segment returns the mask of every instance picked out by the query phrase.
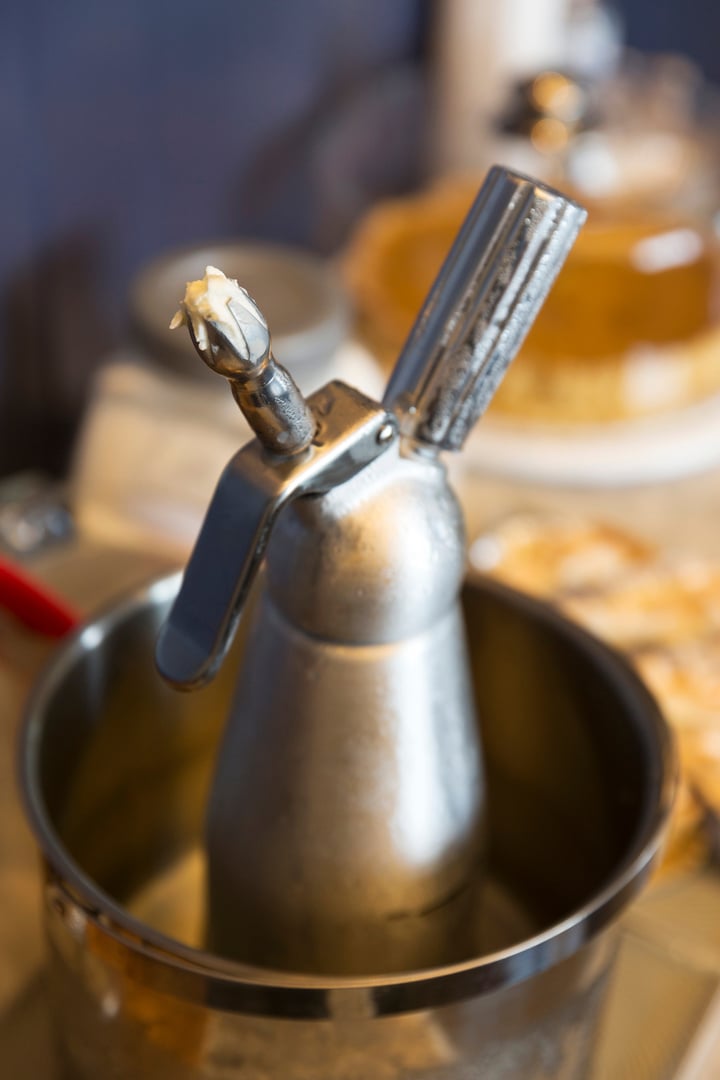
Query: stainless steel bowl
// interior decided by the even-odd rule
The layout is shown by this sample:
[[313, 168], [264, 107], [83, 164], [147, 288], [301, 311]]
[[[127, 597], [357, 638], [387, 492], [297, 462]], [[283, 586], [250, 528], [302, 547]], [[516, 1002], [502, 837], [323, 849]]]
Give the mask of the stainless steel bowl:
[[620, 658], [549, 608], [494, 584], [473, 582], [465, 586], [464, 603], [486, 759], [488, 790], [488, 873], [478, 891], [479, 953], [447, 967], [394, 976], [323, 978], [242, 966], [202, 950], [203, 869], [201, 840], [205, 798], [214, 755], [234, 680], [234, 664], [227, 664], [217, 682], [194, 695], [178, 695], [164, 686], [153, 667], [153, 644], [179, 582], [176, 576], [158, 581], [84, 628], [60, 651], [40, 681], [30, 705], [22, 746], [22, 773], [27, 808], [43, 853], [46, 870], [45, 911], [57, 1027], [69, 1075], [83, 1079], [264, 1080], [362, 1080], [585, 1077], [615, 938], [609, 931], [647, 876], [658, 851], [674, 788], [675, 760], [669, 733], [651, 697]]

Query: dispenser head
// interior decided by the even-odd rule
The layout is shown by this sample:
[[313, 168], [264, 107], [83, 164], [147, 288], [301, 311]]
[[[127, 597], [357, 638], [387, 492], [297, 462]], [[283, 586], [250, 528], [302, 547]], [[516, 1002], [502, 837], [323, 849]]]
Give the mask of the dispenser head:
[[186, 689], [209, 679], [227, 650], [278, 512], [285, 503], [301, 495], [322, 493], [350, 479], [393, 445], [399, 433], [429, 450], [460, 450], [476, 419], [483, 413], [537, 314], [585, 218], [585, 211], [565, 196], [526, 177], [496, 166], [490, 171], [415, 324], [392, 375], [382, 405], [339, 383], [330, 384], [307, 402], [287, 371], [273, 358], [266, 319], [244, 289], [211, 266], [202, 280], [190, 283], [173, 325], [186, 324], [202, 361], [229, 380], [233, 394], [257, 436], [232, 459], [221, 477], [171, 615], [158, 640], [157, 661], [161, 673], [173, 684]]
[[211, 679], [229, 648], [246, 599], [262, 559], [275, 518], [285, 504], [300, 495], [321, 494], [349, 479], [390, 448], [397, 436], [396, 420], [379, 405], [341, 382], [332, 382], [310, 397], [309, 406], [316, 430], [312, 445], [299, 457], [272, 458], [257, 440], [252, 440], [231, 459], [221, 476], [185, 574], [182, 587], [157, 641], [156, 662], [160, 673], [177, 689], [194, 689]]

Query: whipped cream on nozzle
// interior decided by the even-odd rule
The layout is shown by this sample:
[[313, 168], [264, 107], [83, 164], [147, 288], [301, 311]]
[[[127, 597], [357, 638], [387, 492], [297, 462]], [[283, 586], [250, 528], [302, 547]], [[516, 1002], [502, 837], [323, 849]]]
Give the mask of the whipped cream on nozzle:
[[236, 402], [265, 449], [286, 456], [303, 451], [311, 442], [317, 426], [311, 410], [291, 376], [272, 356], [270, 335], [266, 320], [247, 291], [217, 268], [207, 265], [204, 278], [187, 283], [184, 299], [170, 324], [171, 330], [186, 324], [199, 356], [210, 369], [228, 379]]
[[[184, 325], [189, 326], [198, 351], [209, 366], [225, 375], [241, 374], [263, 362], [269, 353], [270, 335], [266, 321], [254, 301], [235, 279], [228, 278], [221, 270], [207, 265], [204, 278], [187, 283], [184, 299], [169, 325], [172, 330]], [[231, 357], [240, 364], [234, 364]]]

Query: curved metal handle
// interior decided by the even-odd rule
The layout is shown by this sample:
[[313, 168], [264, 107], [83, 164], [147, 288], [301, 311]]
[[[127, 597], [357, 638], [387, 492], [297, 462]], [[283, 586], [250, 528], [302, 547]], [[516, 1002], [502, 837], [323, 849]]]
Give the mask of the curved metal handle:
[[156, 664], [163, 677], [178, 688], [191, 689], [201, 686], [214, 676], [230, 645], [245, 602], [261, 562], [274, 519], [286, 503], [301, 494], [322, 493], [350, 478], [391, 446], [397, 433], [396, 422], [379, 404], [339, 382], [331, 382], [308, 399], [318, 429], [312, 444], [302, 455], [284, 458], [270, 457], [256, 438], [244, 446], [231, 460], [221, 476], [184, 576], [182, 586], [156, 644]]
[[490, 170], [422, 309], [394, 369], [384, 397], [385, 406], [402, 416], [402, 432], [438, 449], [460, 450], [478, 417], [485, 411], [508, 367], [520, 347], [571, 248], [587, 212], [564, 195], [529, 178], [497, 166]]

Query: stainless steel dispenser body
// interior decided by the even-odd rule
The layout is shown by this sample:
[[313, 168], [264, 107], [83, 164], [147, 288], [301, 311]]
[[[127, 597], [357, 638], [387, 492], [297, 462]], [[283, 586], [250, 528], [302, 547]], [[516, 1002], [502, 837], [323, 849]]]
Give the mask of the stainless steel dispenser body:
[[294, 501], [279, 518], [268, 546], [264, 588], [253, 620], [213, 784], [207, 829], [213, 946], [242, 960], [296, 971], [372, 973], [426, 968], [473, 952], [471, 885], [480, 855], [483, 781], [463, 622], [458, 597], [465, 562], [462, 516], [439, 463], [420, 454], [401, 457], [398, 444], [381, 459], [326, 495]]

